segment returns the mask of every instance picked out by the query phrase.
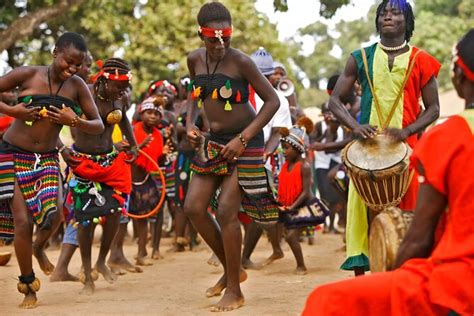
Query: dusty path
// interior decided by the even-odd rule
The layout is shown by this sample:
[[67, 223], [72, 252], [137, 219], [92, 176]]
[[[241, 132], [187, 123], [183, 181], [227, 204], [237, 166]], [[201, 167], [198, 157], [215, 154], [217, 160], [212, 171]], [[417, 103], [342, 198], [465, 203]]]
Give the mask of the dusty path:
[[[195, 252], [173, 253], [166, 252], [171, 243], [171, 239], [162, 239], [162, 253], [165, 258], [154, 262], [154, 266], [144, 267], [144, 273], [122, 275], [115, 284], [109, 284], [101, 278], [96, 283], [96, 293], [92, 296], [83, 296], [78, 294], [81, 287], [80, 283], [68, 282], [52, 283], [40, 270], [35, 260], [35, 270], [43, 283], [39, 294], [39, 304], [36, 309], [24, 311], [16, 307], [22, 299], [16, 288], [16, 276], [20, 273], [14, 256], [7, 266], [0, 267], [0, 315], [94, 315], [103, 314], [128, 315], [217, 315], [208, 311], [210, 306], [218, 301], [218, 297], [207, 299], [204, 291], [216, 282], [222, 272], [222, 268], [210, 266], [206, 263], [211, 253], [206, 246]], [[284, 247], [286, 257], [259, 271], [248, 270], [249, 278], [242, 287], [246, 300], [245, 307], [224, 315], [297, 315], [301, 312], [307, 295], [317, 285], [350, 277], [350, 273], [341, 271], [337, 268], [344, 259], [343, 245], [340, 235], [323, 235], [318, 232], [315, 245], [311, 246], [303, 243], [303, 251], [309, 272], [306, 276], [297, 276], [292, 273], [296, 265], [288, 245]], [[252, 258], [256, 262], [262, 261], [271, 253], [269, 244], [262, 238]], [[80, 258], [78, 250], [73, 258], [70, 270], [75, 275], [80, 270]], [[137, 249], [129, 242], [124, 250], [130, 259]], [[59, 254], [59, 250], [47, 250], [52, 262], [56, 262]], [[0, 251], [12, 250], [11, 246], [0, 248]], [[94, 244], [93, 257], [97, 255], [98, 249]]]

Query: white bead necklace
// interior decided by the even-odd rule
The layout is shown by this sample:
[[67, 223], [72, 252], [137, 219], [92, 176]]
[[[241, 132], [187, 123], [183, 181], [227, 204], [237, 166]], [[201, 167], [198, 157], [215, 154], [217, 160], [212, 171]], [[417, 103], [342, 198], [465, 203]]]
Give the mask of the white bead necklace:
[[389, 47], [384, 45], [380, 42], [378, 44], [382, 50], [383, 49], [385, 51], [391, 51], [391, 52], [400, 50], [407, 46], [407, 41], [405, 40], [401, 45], [393, 47]]

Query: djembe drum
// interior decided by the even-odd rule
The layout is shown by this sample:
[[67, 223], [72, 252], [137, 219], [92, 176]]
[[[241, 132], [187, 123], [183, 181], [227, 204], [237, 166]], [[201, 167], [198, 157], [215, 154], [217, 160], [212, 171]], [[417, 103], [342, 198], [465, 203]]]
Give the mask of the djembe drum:
[[409, 170], [409, 158], [411, 154], [411, 149], [405, 142], [398, 142], [383, 134], [380, 134], [370, 139], [360, 140], [353, 141], [346, 146], [342, 152], [342, 160], [354, 185], [356, 190], [368, 207], [373, 210], [379, 212], [387, 207], [398, 205], [408, 189], [413, 174]]
[[370, 267], [372, 272], [383, 272], [391, 270], [395, 261], [398, 249], [409, 227], [413, 218], [413, 212], [405, 212], [395, 207], [389, 207], [375, 217], [371, 224], [369, 238], [369, 249]]

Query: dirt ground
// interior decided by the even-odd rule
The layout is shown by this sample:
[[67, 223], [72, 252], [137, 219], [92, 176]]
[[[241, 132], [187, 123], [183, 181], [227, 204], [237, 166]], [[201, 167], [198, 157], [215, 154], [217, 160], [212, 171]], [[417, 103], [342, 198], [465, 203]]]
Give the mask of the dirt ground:
[[[220, 297], [206, 298], [205, 290], [216, 282], [222, 273], [222, 268], [211, 266], [206, 263], [212, 253], [207, 246], [198, 247], [197, 251], [178, 253], [167, 252], [171, 247], [172, 238], [164, 238], [162, 242], [162, 260], [154, 261], [154, 265], [145, 267], [143, 273], [128, 273], [120, 277], [115, 284], [109, 284], [101, 277], [96, 283], [96, 293], [92, 296], [78, 295], [82, 285], [76, 282], [61, 282], [51, 283], [34, 260], [34, 268], [43, 284], [38, 294], [39, 299], [38, 308], [31, 310], [22, 310], [17, 307], [22, 298], [16, 287], [19, 270], [14, 255], [7, 266], [0, 267], [0, 315], [92, 315], [103, 314], [126, 315], [216, 315], [209, 311], [211, 305], [218, 301]], [[344, 259], [343, 243], [340, 235], [321, 234], [317, 231], [314, 245], [309, 246], [306, 242], [302, 243], [308, 274], [303, 276], [293, 274], [296, 264], [288, 245], [284, 244], [285, 257], [258, 271], [248, 269], [249, 279], [241, 285], [246, 301], [245, 306], [227, 314], [232, 315], [299, 315], [303, 308], [307, 296], [314, 287], [321, 284], [350, 277], [350, 273], [339, 270], [339, 266]], [[271, 254], [271, 247], [267, 240], [262, 237], [252, 257], [255, 262], [262, 261]], [[71, 261], [70, 272], [77, 275], [81, 266], [80, 258], [78, 250]], [[124, 247], [127, 257], [132, 259], [137, 247], [129, 240]], [[48, 254], [53, 263], [57, 262], [59, 251], [49, 249]], [[11, 246], [0, 247], [0, 252], [13, 251]], [[98, 248], [96, 243], [93, 249], [93, 257], [97, 256]]]

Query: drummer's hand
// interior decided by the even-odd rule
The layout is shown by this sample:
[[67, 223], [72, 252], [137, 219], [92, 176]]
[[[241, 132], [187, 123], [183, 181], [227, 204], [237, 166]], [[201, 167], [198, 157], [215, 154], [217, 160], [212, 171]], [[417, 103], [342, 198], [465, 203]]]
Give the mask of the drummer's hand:
[[365, 139], [374, 137], [376, 134], [376, 127], [372, 126], [368, 124], [362, 124], [364, 125], [359, 125], [355, 128], [353, 129], [353, 133], [356, 138], [358, 138]]
[[397, 141], [403, 141], [410, 136], [409, 130], [405, 129], [392, 128], [388, 128], [384, 130], [384, 133], [393, 139]]

